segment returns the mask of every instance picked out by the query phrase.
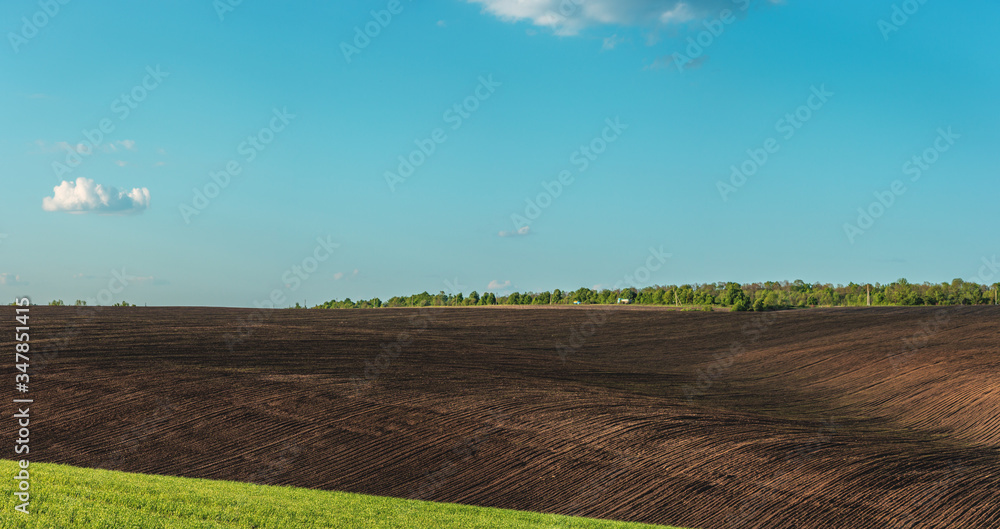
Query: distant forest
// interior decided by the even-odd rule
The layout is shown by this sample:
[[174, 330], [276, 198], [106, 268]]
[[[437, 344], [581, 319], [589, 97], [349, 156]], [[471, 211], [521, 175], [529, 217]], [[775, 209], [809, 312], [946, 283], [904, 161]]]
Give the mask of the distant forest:
[[869, 306], [980, 305], [997, 303], [998, 284], [986, 285], [955, 279], [949, 283], [933, 283], [913, 284], [903, 278], [889, 284], [859, 284], [839, 285], [785, 281], [744, 284], [728, 283], [658, 286], [635, 288], [595, 290], [583, 287], [574, 291], [516, 292], [500, 296], [490, 292], [480, 294], [474, 291], [466, 295], [441, 292], [435, 295], [425, 292], [405, 297], [395, 296], [386, 301], [379, 299], [353, 301], [349, 298], [339, 301], [333, 300], [314, 307], [328, 309], [402, 307], [505, 305], [606, 304], [626, 303], [639, 305], [725, 307], [738, 311], [761, 311], [820, 306]]

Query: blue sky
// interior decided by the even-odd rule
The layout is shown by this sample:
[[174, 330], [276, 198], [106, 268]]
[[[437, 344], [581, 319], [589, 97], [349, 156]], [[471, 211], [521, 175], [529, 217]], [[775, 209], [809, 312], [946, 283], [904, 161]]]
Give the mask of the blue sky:
[[[323, 6], [219, 1], [56, 3], [45, 13], [46, 2], [14, 0], [0, 6], [5, 45], [0, 51], [2, 194], [0, 215], [0, 296], [30, 295], [37, 301], [107, 298], [148, 304], [252, 306], [278, 289], [293, 303], [456, 289], [503, 292], [609, 286], [634, 275], [654, 249], [671, 255], [662, 266], [634, 285], [796, 279], [825, 282], [976, 279], [984, 259], [1000, 251], [990, 229], [997, 219], [1000, 74], [996, 2], [812, 2], [541, 0], [342, 1]], [[399, 175], [400, 156], [419, 162], [405, 179]]]

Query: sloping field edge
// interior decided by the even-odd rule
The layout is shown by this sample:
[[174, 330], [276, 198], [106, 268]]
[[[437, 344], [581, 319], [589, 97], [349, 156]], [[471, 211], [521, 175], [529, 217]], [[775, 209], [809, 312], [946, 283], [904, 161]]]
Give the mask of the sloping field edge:
[[266, 486], [235, 482], [150, 475], [82, 468], [56, 464], [31, 463], [29, 467], [30, 485], [29, 515], [14, 509], [21, 502], [14, 495], [18, 482], [14, 477], [20, 469], [14, 461], [0, 460], [0, 474], [3, 478], [3, 509], [0, 513], [0, 528], [81, 528], [102, 527], [141, 528], [371, 528], [487, 528], [671, 529], [664, 526], [590, 519], [538, 513], [401, 499], [289, 487]]

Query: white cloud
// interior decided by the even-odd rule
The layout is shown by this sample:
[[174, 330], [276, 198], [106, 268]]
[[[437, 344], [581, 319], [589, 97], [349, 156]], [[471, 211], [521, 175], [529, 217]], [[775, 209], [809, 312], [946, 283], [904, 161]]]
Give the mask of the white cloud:
[[124, 167], [129, 164], [128, 163], [128, 162], [120, 160], [118, 160], [114, 163], [120, 167]]
[[505, 237], [524, 236], [530, 233], [530, 226], [524, 226], [516, 230], [508, 231], [501, 231], [497, 234], [501, 237]]
[[619, 44], [623, 43], [626, 39], [624, 37], [620, 37], [616, 34], [611, 36], [604, 39], [602, 47], [603, 50], [612, 50]]
[[45, 154], [67, 152], [85, 155], [90, 155], [97, 151], [105, 153], [109, 153], [118, 152], [119, 147], [129, 151], [136, 151], [136, 145], [134, 140], [124, 140], [100, 143], [96, 148], [89, 143], [80, 142], [78, 143], [71, 143], [64, 141], [58, 141], [51, 144], [39, 139], [34, 142], [35, 149], [28, 154]]
[[117, 213], [142, 212], [150, 206], [150, 191], [146, 188], [134, 188], [130, 191], [120, 190], [111, 186], [106, 187], [89, 179], [81, 177], [74, 182], [64, 181], [58, 186], [54, 187], [54, 196], [43, 198], [43, 209], [47, 211], [55, 211]]
[[511, 286], [511, 281], [507, 280], [502, 283], [496, 280], [492, 280], [487, 287], [487, 291], [500, 290], [507, 288]]
[[[333, 274], [334, 281], [335, 280], [340, 280], [347, 276], [347, 274], [343, 272], [337, 272]], [[350, 274], [351, 277], [357, 276], [359, 273], [359, 269], [354, 269]]]
[[660, 16], [660, 21], [665, 24], [674, 23], [681, 23], [689, 21], [695, 18], [696, 16], [689, 5], [683, 2], [678, 2], [673, 9], [663, 12]]
[[[752, 0], [467, 0], [472, 3], [482, 4], [484, 10], [506, 21], [529, 21], [537, 26], [550, 27], [557, 35], [574, 35], [586, 27], [597, 25], [643, 26], [647, 27], [682, 23], [697, 19], [717, 16], [724, 9], [740, 13]], [[781, 0], [765, 0], [773, 4], [781, 3]]]
[[28, 282], [22, 280], [20, 275], [14, 275], [7, 273], [0, 273], [0, 286], [21, 286], [28, 285]]
[[442, 20], [438, 20], [437, 22], [437, 26], [443, 28], [447, 26], [447, 25], [446, 21]]

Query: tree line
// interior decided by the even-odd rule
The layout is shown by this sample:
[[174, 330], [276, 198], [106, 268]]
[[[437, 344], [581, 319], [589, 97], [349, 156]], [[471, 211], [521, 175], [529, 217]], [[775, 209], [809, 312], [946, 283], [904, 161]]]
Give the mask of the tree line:
[[626, 303], [639, 305], [725, 307], [738, 311], [761, 311], [820, 306], [882, 306], [971, 305], [996, 304], [999, 284], [988, 285], [956, 279], [950, 282], [916, 284], [900, 279], [888, 284], [859, 284], [837, 285], [805, 282], [801, 280], [741, 284], [733, 282], [659, 286], [619, 289], [598, 289], [581, 288], [574, 291], [516, 292], [499, 296], [491, 292], [480, 294], [474, 291], [466, 295], [441, 292], [435, 295], [425, 292], [408, 296], [396, 296], [384, 301], [378, 298], [354, 301], [349, 298], [340, 301], [332, 300], [312, 308], [361, 308], [508, 305], [607, 304]]

